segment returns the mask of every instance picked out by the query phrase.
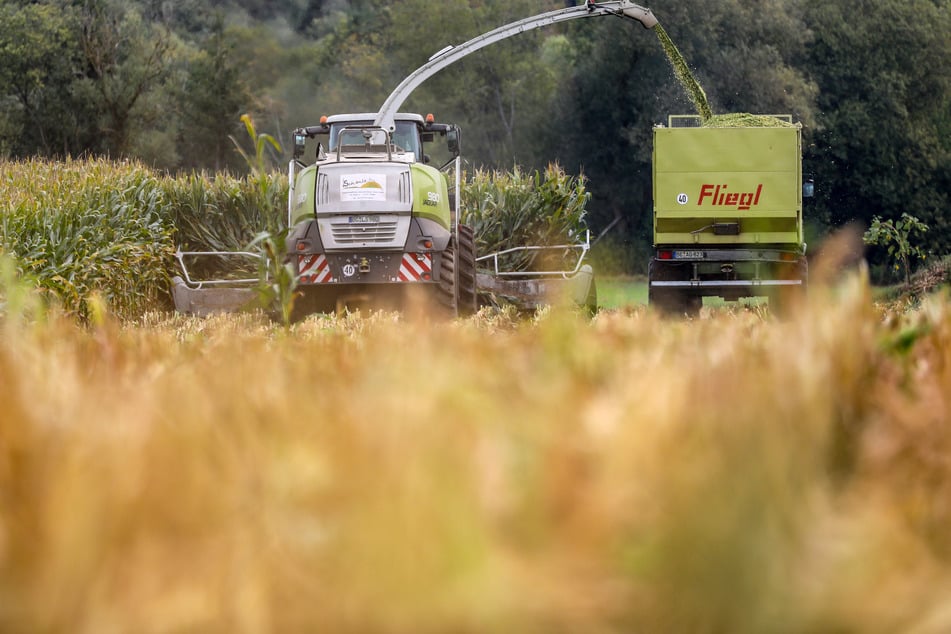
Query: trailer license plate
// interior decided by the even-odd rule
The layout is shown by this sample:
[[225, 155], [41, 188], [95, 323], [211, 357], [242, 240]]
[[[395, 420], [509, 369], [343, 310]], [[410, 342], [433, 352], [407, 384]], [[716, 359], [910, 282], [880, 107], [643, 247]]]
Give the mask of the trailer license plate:
[[348, 221], [349, 224], [375, 224], [379, 223], [379, 215], [361, 215], [359, 216], [349, 216]]
[[674, 259], [702, 259], [704, 255], [703, 251], [695, 250], [679, 250], [674, 252]]

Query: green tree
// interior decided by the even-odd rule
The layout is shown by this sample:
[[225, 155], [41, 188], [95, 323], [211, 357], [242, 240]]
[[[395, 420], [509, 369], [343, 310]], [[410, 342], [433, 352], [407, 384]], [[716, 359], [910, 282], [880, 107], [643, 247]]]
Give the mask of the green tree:
[[178, 94], [181, 124], [179, 139], [183, 166], [192, 167], [208, 167], [216, 170], [242, 166], [241, 160], [228, 137], [240, 129], [240, 117], [244, 112], [255, 112], [255, 99], [245, 71], [249, 62], [245, 57], [237, 33], [225, 26], [223, 14], [218, 13], [211, 25], [210, 32], [200, 48], [188, 62], [183, 83]]
[[813, 146], [807, 148], [807, 167], [817, 181], [817, 209], [835, 225], [858, 219], [869, 224], [874, 216], [896, 220], [902, 212], [920, 219], [930, 227], [924, 247], [935, 253], [951, 253], [951, 219], [946, 212], [951, 206], [951, 79], [951, 19], [948, 2], [931, 0], [880, 0], [874, 3], [857, 0], [807, 0], [805, 14], [815, 38], [808, 57], [809, 69], [820, 87], [818, 124]]
[[15, 155], [41, 154], [50, 155], [75, 153], [83, 149], [79, 132], [83, 114], [90, 110], [74, 97], [72, 88], [81, 57], [76, 15], [70, 6], [59, 3], [22, 4], [6, 2], [0, 5], [0, 123], [0, 147]]
[[86, 98], [94, 102], [101, 115], [98, 124], [102, 134], [102, 144], [96, 149], [118, 156], [129, 155], [134, 135], [141, 132], [143, 126], [156, 120], [157, 114], [145, 107], [148, 93], [157, 88], [169, 77], [171, 60], [169, 54], [172, 43], [171, 33], [163, 25], [144, 21], [137, 7], [109, 0], [85, 0], [80, 12], [83, 59], [87, 70], [81, 87]]

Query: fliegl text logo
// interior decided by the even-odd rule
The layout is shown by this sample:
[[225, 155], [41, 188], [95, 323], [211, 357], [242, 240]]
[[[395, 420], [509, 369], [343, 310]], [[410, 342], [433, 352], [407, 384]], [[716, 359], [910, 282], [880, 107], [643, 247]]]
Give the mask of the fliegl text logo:
[[729, 191], [727, 184], [702, 184], [697, 205], [703, 205], [706, 201], [707, 205], [719, 207], [730, 207], [739, 210], [748, 210], [752, 207], [758, 205], [762, 191], [763, 185], [759, 184], [754, 192], [739, 192]]

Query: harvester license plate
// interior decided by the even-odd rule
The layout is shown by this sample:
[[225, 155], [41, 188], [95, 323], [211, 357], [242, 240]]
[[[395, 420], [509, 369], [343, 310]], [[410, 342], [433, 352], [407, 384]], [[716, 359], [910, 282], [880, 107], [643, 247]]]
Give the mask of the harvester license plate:
[[374, 224], [379, 223], [379, 215], [361, 215], [359, 216], [349, 216], [348, 221], [349, 224]]
[[702, 259], [704, 255], [703, 251], [695, 250], [679, 250], [674, 252], [674, 259]]

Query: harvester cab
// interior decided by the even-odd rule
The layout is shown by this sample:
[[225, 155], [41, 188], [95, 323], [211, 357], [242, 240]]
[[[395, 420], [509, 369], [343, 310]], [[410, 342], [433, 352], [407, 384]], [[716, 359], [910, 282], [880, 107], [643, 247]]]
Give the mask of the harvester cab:
[[430, 114], [424, 119], [418, 115], [400, 114], [391, 132], [373, 124], [376, 113], [365, 114], [324, 116], [319, 125], [300, 128], [294, 131], [294, 158], [302, 168], [308, 140], [321, 137], [316, 149], [316, 163], [327, 162], [333, 153], [337, 162], [346, 158], [355, 159], [354, 154], [363, 154], [365, 159], [372, 155], [372, 159], [378, 159], [381, 152], [388, 153], [387, 160], [411, 163], [415, 162], [429, 163], [431, 159], [425, 152], [425, 144], [434, 142], [437, 136], [448, 137], [447, 147], [452, 160], [460, 154], [459, 129], [455, 125], [435, 123], [434, 117]]

